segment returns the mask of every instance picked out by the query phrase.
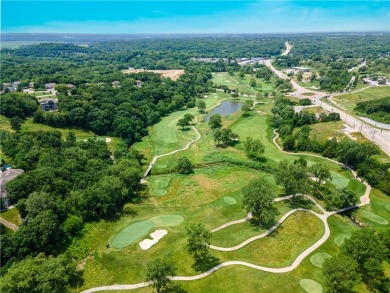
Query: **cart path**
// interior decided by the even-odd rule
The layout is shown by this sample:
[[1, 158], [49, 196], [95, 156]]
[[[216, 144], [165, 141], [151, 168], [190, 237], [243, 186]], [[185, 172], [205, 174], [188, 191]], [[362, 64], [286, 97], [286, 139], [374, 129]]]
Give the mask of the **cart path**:
[[[213, 246], [209, 248], [225, 251], [235, 250], [241, 248], [251, 242], [269, 235], [293, 213], [297, 211], [304, 211], [309, 212], [317, 216], [324, 224], [324, 233], [320, 239], [301, 253], [293, 262], [291, 265], [279, 268], [274, 268], [256, 265], [248, 262], [238, 261], [228, 261], [220, 264], [203, 273], [193, 276], [173, 276], [169, 278], [174, 281], [190, 281], [203, 278], [224, 267], [235, 265], [241, 265], [266, 272], [275, 273], [284, 273], [289, 272], [297, 268], [306, 257], [326, 242], [330, 235], [330, 229], [327, 220], [332, 215], [370, 203], [365, 200], [365, 195], [370, 193], [366, 191], [366, 193], [361, 197], [361, 201], [359, 205], [349, 207], [335, 211], [328, 212], [312, 198], [306, 195], [305, 196], [315, 203], [317, 207], [319, 207], [323, 214], [319, 214], [313, 211], [304, 209], [294, 209], [284, 215], [273, 227], [263, 234], [253, 237], [249, 239], [237, 246], [232, 248], [221, 248]], [[142, 283], [127, 285], [116, 285], [97, 287], [82, 291], [82, 293], [89, 293], [101, 291], [120, 290], [127, 290], [145, 287], [151, 285], [151, 282], [142, 282]], [[219, 227], [213, 230], [213, 232], [220, 230], [230, 225], [236, 224], [243, 221], [247, 221], [245, 217], [244, 219], [233, 221]], [[275, 199], [275, 202], [291, 198], [293, 196], [288, 196]]]
[[[193, 140], [189, 142], [186, 146], [180, 149], [175, 150], [171, 152], [155, 156], [153, 158], [143, 176], [143, 180], [142, 178], [141, 181], [146, 179], [145, 178], [147, 177], [153, 166], [157, 160], [158, 159], [162, 157], [171, 155], [177, 153], [181, 151], [187, 150], [193, 143], [201, 139], [201, 135], [197, 128], [193, 125], [191, 125], [191, 127], [195, 132], [197, 135], [197, 137]], [[198, 120], [196, 116], [195, 118], [195, 122], [199, 121]]]
[[[277, 229], [290, 215], [297, 211], [304, 211], [312, 213], [320, 219], [323, 223], [325, 231], [321, 238], [312, 245], [306, 249], [295, 259], [291, 265], [285, 267], [277, 268], [268, 267], [256, 265], [248, 262], [238, 261], [228, 261], [220, 264], [203, 273], [193, 276], [173, 276], [169, 278], [174, 281], [189, 281], [201, 279], [224, 267], [235, 265], [240, 265], [271, 273], [284, 273], [289, 272], [297, 268], [304, 259], [323, 244], [326, 242], [330, 235], [330, 229], [327, 220], [330, 216], [363, 206], [370, 203], [369, 195], [372, 187], [367, 183], [363, 182], [366, 187], [366, 192], [361, 196], [359, 205], [347, 207], [339, 210], [328, 212], [312, 198], [306, 195], [305, 196], [316, 204], [316, 205], [324, 214], [319, 214], [313, 211], [304, 209], [294, 209], [287, 213], [269, 230], [257, 236], [253, 237], [234, 247], [228, 248], [217, 247], [211, 245], [210, 248], [223, 251], [230, 251], [239, 249], [248, 244], [259, 239], [267, 236]], [[122, 290], [128, 290], [140, 288], [148, 286], [152, 284], [151, 282], [142, 282], [137, 284], [123, 285], [114, 285], [91, 288], [81, 292], [84, 293], [89, 293], [101, 291]], [[305, 153], [292, 153], [284, 151], [277, 143], [278, 133], [274, 131], [276, 135], [273, 140], [274, 143], [281, 152], [292, 155], [306, 155], [328, 160], [341, 166], [343, 165], [339, 162], [329, 158], [322, 157], [318, 155]], [[250, 219], [251, 215], [250, 213], [246, 218], [229, 222], [222, 225], [212, 230], [213, 233], [232, 225], [244, 222]], [[281, 197], [274, 200], [276, 202], [292, 198], [292, 195], [289, 196]], [[353, 174], [356, 179], [357, 177], [356, 171], [350, 170]], [[199, 137], [196, 141], [200, 139], [200, 134], [195, 127], [193, 127], [199, 135]], [[182, 150], [182, 149], [169, 153], [170, 154]], [[194, 141], [189, 143], [186, 148], [194, 142]], [[157, 158], [168, 154], [155, 157]]]
[[20, 228], [18, 226], [13, 223], [8, 221], [3, 218], [0, 217], [0, 223], [1, 223], [10, 229], [14, 231], [16, 231]]

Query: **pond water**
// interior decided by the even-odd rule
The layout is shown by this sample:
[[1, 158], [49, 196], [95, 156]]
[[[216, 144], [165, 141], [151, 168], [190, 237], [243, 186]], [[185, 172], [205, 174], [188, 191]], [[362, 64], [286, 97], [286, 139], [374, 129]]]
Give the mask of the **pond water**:
[[205, 117], [205, 121], [207, 122], [209, 121], [211, 116], [215, 114], [220, 114], [221, 116], [235, 113], [236, 112], [242, 108], [240, 107], [244, 104], [242, 102], [230, 101], [223, 101], [218, 107], [214, 108], [212, 112]]

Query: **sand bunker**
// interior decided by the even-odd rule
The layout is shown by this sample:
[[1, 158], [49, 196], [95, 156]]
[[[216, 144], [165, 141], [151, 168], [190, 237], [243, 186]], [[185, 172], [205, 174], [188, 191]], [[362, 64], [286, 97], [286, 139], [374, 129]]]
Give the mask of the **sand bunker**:
[[156, 230], [156, 231], [150, 234], [150, 237], [151, 235], [152, 239], [146, 239], [140, 242], [139, 244], [142, 250], [147, 250], [156, 243], [168, 233], [167, 230]]
[[[317, 182], [318, 178], [316, 177], [310, 177], [310, 179], [316, 182]], [[327, 181], [321, 180], [320, 184], [325, 184], [326, 182]]]
[[179, 77], [185, 73], [185, 71], [183, 70], [151, 70], [135, 69], [129, 68], [131, 69], [125, 70], [122, 72], [126, 74], [130, 73], [134, 73], [147, 72], [151, 72], [159, 74], [163, 77], [172, 79], [172, 80], [176, 81]]
[[108, 143], [109, 143], [113, 140], [110, 138], [105, 138], [105, 142]]

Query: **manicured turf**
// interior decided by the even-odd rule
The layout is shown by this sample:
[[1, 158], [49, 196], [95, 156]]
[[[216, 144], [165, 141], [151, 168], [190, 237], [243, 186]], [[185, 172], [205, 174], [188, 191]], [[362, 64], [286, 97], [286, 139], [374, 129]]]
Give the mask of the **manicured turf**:
[[164, 188], [168, 187], [169, 184], [171, 179], [169, 177], [159, 176], [158, 178], [154, 177], [156, 178], [150, 183], [151, 188], [157, 189]]
[[19, 211], [15, 208], [8, 210], [0, 213], [0, 216], [6, 220], [13, 223], [18, 226], [21, 224], [21, 221], [19, 217]]
[[308, 293], [322, 293], [323, 291], [321, 284], [311, 279], [301, 279], [299, 283], [302, 288], [303, 289]]
[[325, 260], [331, 257], [331, 255], [325, 252], [318, 252], [310, 257], [310, 261], [313, 265], [317, 267], [322, 268], [323, 264]]
[[388, 225], [388, 220], [376, 214], [369, 211], [363, 211], [362, 213], [366, 219], [367, 219], [373, 222], [377, 223], [381, 225]]
[[390, 219], [390, 200], [389, 196], [376, 189], [372, 189], [370, 195], [370, 201], [371, 199], [370, 205], [365, 206], [358, 209], [353, 212], [353, 215], [357, 218], [362, 222], [374, 228], [379, 230], [384, 229], [388, 229], [388, 223]]
[[277, 230], [268, 237], [262, 238], [251, 243], [238, 250], [229, 252], [212, 252], [220, 259], [224, 261], [231, 260], [236, 260], [245, 261], [261, 265], [266, 265], [270, 267], [281, 267], [289, 265], [303, 251], [318, 240], [324, 234], [324, 228], [322, 222], [315, 216], [310, 213], [298, 211], [290, 216]]
[[352, 233], [344, 233], [340, 234], [334, 238], [334, 241], [336, 245], [340, 247], [344, 242], [346, 238], [347, 239], [350, 238], [351, 234]]
[[237, 201], [235, 198], [231, 197], [224, 197], [224, 202], [228, 205], [234, 205], [238, 202]]
[[124, 248], [148, 234], [149, 231], [153, 228], [154, 224], [152, 221], [146, 220], [147, 221], [143, 221], [135, 223], [125, 228], [118, 233], [113, 240], [112, 243], [113, 248], [120, 249]]
[[149, 219], [154, 225], [154, 227], [167, 227], [176, 226], [181, 224], [184, 222], [184, 218], [180, 215], [159, 215], [161, 216], [156, 216]]

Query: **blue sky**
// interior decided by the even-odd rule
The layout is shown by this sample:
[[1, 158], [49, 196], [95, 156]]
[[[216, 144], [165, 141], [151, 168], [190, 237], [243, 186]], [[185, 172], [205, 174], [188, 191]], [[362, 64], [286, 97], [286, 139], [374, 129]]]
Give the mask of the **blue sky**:
[[53, 33], [124, 33], [132, 34], [139, 33], [231, 33], [324, 32], [347, 31], [390, 31], [390, 2], [385, 0], [371, 1], [294, 1], [290, 0], [248, 1], [54, 1], [6, 1], [1, 2], [1, 31], [5, 33], [10, 32]]

